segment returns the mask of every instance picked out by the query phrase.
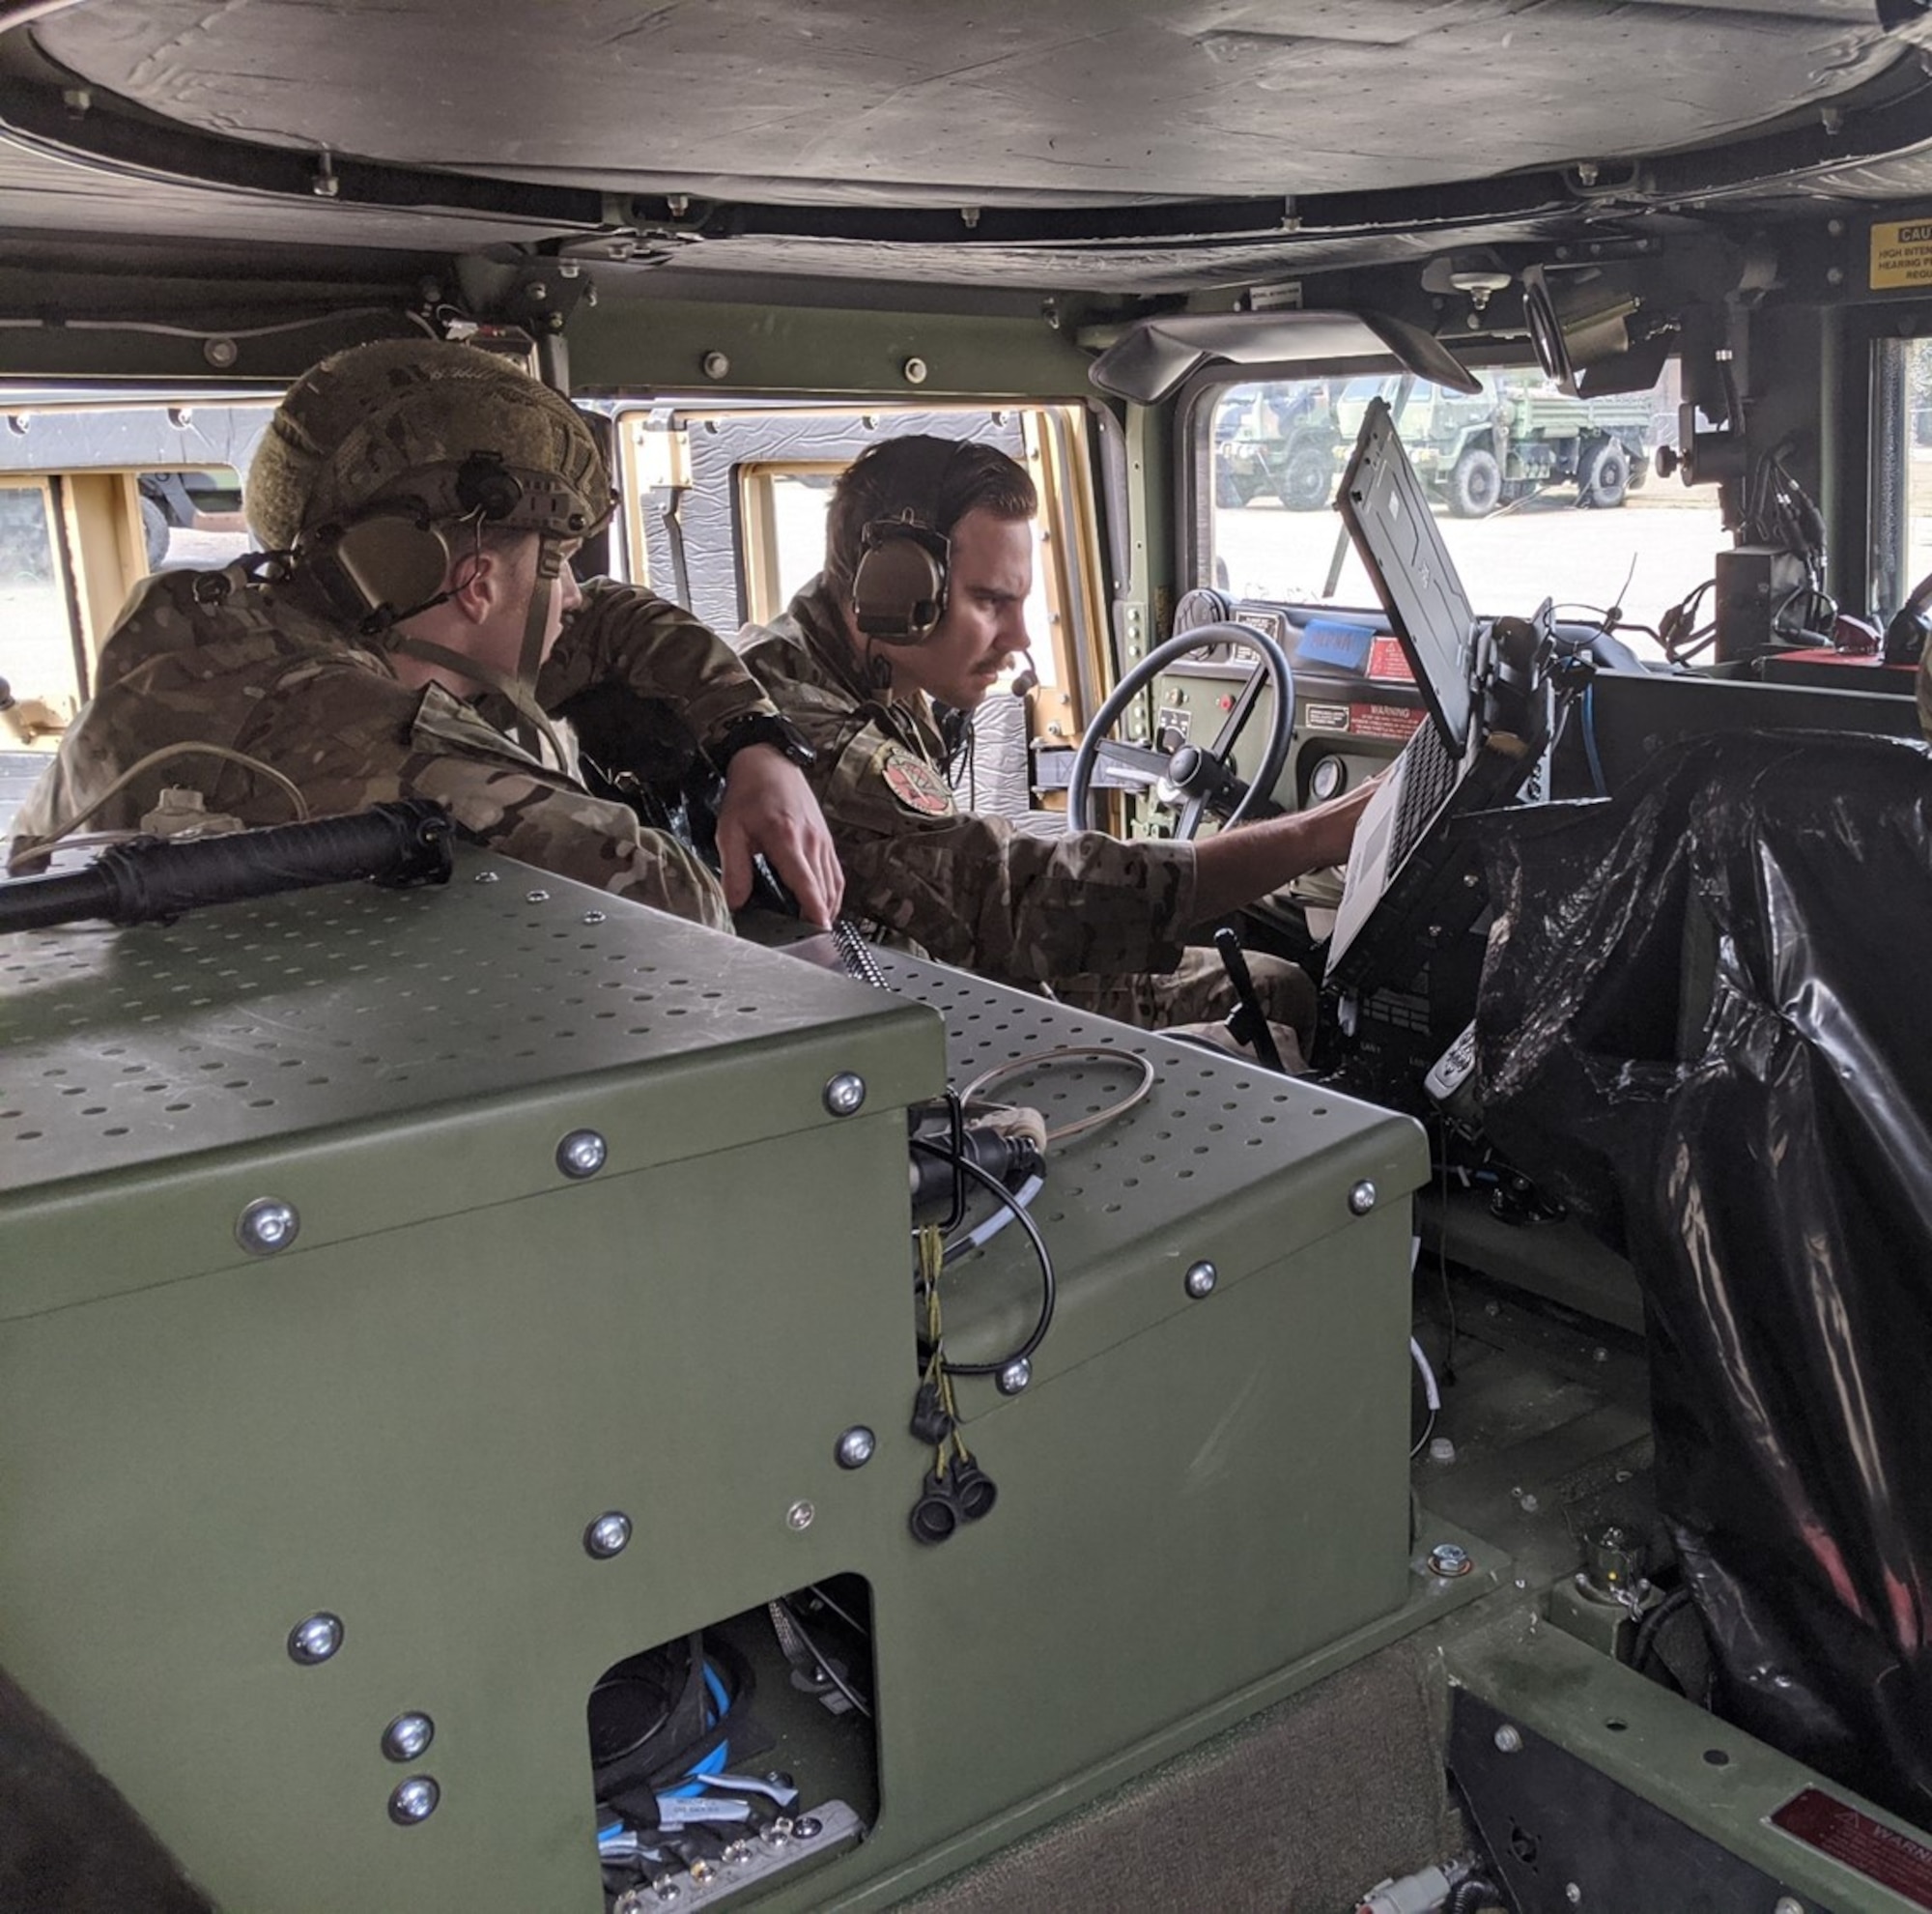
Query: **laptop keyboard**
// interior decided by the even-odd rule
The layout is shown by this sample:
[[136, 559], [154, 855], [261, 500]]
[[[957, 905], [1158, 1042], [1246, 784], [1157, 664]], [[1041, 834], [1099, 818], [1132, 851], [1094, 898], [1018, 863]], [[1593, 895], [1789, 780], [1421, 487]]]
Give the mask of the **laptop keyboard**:
[[1426, 719], [1406, 748], [1409, 758], [1394, 823], [1388, 868], [1391, 873], [1400, 869], [1420, 836], [1454, 788], [1459, 765], [1443, 743], [1435, 724]]

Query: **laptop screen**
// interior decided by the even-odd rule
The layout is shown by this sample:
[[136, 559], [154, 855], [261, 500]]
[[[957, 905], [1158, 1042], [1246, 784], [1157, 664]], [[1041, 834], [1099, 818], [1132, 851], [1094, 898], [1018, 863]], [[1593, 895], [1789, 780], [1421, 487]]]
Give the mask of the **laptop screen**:
[[1447, 748], [1460, 758], [1468, 741], [1475, 665], [1476, 624], [1473, 611], [1429, 506], [1427, 498], [1398, 436], [1386, 402], [1371, 401], [1337, 501]]

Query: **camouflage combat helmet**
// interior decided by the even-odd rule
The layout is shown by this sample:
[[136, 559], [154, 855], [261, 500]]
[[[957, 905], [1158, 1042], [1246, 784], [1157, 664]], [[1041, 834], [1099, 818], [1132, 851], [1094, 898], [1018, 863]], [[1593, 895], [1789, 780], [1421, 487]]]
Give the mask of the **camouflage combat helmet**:
[[389, 506], [438, 524], [477, 517], [508, 528], [526, 528], [556, 540], [583, 537], [601, 528], [611, 513], [610, 477], [600, 447], [586, 422], [565, 399], [501, 357], [471, 346], [422, 339], [374, 343], [339, 352], [300, 376], [285, 395], [253, 459], [244, 496], [250, 525], [268, 550], [294, 551], [307, 536]]

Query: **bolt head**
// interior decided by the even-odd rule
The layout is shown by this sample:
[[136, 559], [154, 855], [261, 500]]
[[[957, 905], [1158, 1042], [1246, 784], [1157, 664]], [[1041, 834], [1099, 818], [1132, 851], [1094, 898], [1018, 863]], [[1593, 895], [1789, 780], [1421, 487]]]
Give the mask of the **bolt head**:
[[1016, 1395], [1028, 1387], [1032, 1378], [1031, 1363], [1027, 1357], [1017, 1357], [1002, 1367], [996, 1376], [996, 1385], [1000, 1393], [1009, 1396]]
[[573, 1180], [582, 1180], [595, 1175], [608, 1160], [608, 1144], [603, 1135], [592, 1129], [584, 1128], [569, 1132], [558, 1144], [555, 1154], [556, 1166], [564, 1176]]
[[1573, 1881], [1566, 1884], [1564, 1890], [1565, 1899], [1568, 1903], [1574, 1905], [1580, 1904], [1583, 1899], [1583, 1892], [1579, 1884]]
[[705, 353], [701, 361], [701, 369], [705, 377], [714, 381], [722, 381], [730, 374], [730, 361], [728, 356], [720, 350]]
[[1591, 1353], [1592, 1363], [1603, 1364], [1609, 1360], [1609, 1352], [1606, 1346], [1595, 1346]]
[[290, 1658], [302, 1667], [318, 1666], [333, 1658], [343, 1644], [345, 1627], [339, 1616], [327, 1612], [318, 1612], [298, 1623], [289, 1634], [287, 1647]]
[[1444, 1579], [1453, 1579], [1468, 1574], [1474, 1566], [1472, 1558], [1464, 1549], [1452, 1543], [1444, 1543], [1435, 1547], [1429, 1555], [1428, 1565], [1433, 1575]]
[[534, 888], [526, 893], [526, 901], [533, 903], [540, 903], [548, 900], [551, 895], [547, 889], [541, 888]]
[[1211, 1261], [1204, 1259], [1191, 1266], [1186, 1272], [1184, 1282], [1186, 1294], [1196, 1300], [1203, 1300], [1213, 1292], [1218, 1280], [1218, 1272], [1216, 1267]]
[[856, 1113], [865, 1101], [867, 1087], [862, 1076], [853, 1071], [839, 1071], [827, 1081], [822, 1094], [823, 1106], [835, 1117], [846, 1117]]
[[1520, 1499], [1520, 1505], [1524, 1514], [1534, 1514], [1540, 1511], [1540, 1500], [1534, 1492], [1525, 1492]]
[[597, 925], [606, 921], [606, 913], [601, 910], [592, 909], [584, 912], [582, 921], [586, 925]]
[[816, 1838], [822, 1831], [822, 1823], [816, 1816], [804, 1815], [796, 1818], [793, 1823], [793, 1834], [799, 1841], [810, 1841]]
[[413, 1762], [429, 1748], [435, 1736], [435, 1724], [426, 1714], [412, 1712], [399, 1715], [384, 1730], [381, 1742], [382, 1751], [386, 1759], [400, 1763]]
[[432, 1815], [440, 1803], [440, 1785], [430, 1776], [412, 1776], [398, 1784], [389, 1797], [388, 1812], [391, 1819], [399, 1825], [408, 1826], [420, 1824]]
[[256, 1255], [273, 1254], [289, 1246], [298, 1235], [299, 1219], [295, 1207], [279, 1199], [260, 1198], [246, 1206], [237, 1221], [236, 1237], [243, 1248]]
[[928, 375], [928, 368], [926, 363], [922, 357], [914, 357], [905, 360], [901, 371], [907, 384], [918, 386], [925, 383]]
[[815, 1507], [810, 1501], [801, 1500], [793, 1503], [786, 1512], [786, 1522], [789, 1528], [795, 1532], [804, 1532], [811, 1526], [815, 1518]]
[[584, 1530], [583, 1545], [586, 1553], [596, 1559], [609, 1559], [622, 1553], [631, 1539], [633, 1531], [632, 1520], [621, 1511], [609, 1511], [592, 1522]]
[[1505, 1755], [1512, 1755], [1520, 1751], [1523, 1744], [1520, 1730], [1512, 1725], [1505, 1724], [1498, 1727], [1494, 1732], [1493, 1741], [1496, 1748]]
[[1439, 1436], [1432, 1439], [1429, 1445], [1428, 1453], [1431, 1460], [1440, 1464], [1448, 1464], [1454, 1462], [1457, 1453], [1455, 1444], [1452, 1439], [1445, 1436]]
[[210, 337], [203, 345], [203, 356], [207, 362], [215, 370], [228, 370], [237, 363], [239, 357], [239, 347], [231, 337]]
[[1782, 1896], [1774, 1904], [1772, 1914], [1807, 1914], [1804, 1903], [1795, 1897]]
[[780, 1815], [760, 1829], [759, 1838], [766, 1846], [773, 1849], [781, 1849], [787, 1845], [795, 1831], [795, 1823], [787, 1816]]
[[1356, 1215], [1365, 1215], [1375, 1209], [1378, 1199], [1377, 1187], [1373, 1181], [1364, 1179], [1352, 1186], [1348, 1199], [1350, 1211]]
[[472, 882], [479, 885], [495, 884], [500, 881], [500, 874], [493, 870], [484, 870], [474, 874]]
[[843, 1432], [838, 1439], [835, 1450], [835, 1459], [839, 1467], [846, 1470], [856, 1470], [865, 1466], [872, 1457], [876, 1449], [876, 1436], [870, 1428], [863, 1425], [854, 1425]]

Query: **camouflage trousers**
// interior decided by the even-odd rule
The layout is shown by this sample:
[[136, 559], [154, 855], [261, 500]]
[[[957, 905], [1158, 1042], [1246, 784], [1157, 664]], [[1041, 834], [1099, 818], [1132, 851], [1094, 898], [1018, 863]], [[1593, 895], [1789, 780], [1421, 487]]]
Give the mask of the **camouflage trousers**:
[[[1189, 947], [1175, 971], [1156, 975], [1069, 975], [1052, 980], [1051, 994], [1065, 1005], [1148, 1029], [1180, 1030], [1184, 1026], [1217, 1026], [1235, 1005], [1234, 993], [1217, 953], [1206, 947]], [[1315, 1033], [1318, 992], [1309, 978], [1294, 964], [1271, 954], [1250, 951], [1245, 954], [1260, 1004], [1272, 1027], [1284, 1064], [1293, 1071], [1304, 1067], [1300, 1061]]]

